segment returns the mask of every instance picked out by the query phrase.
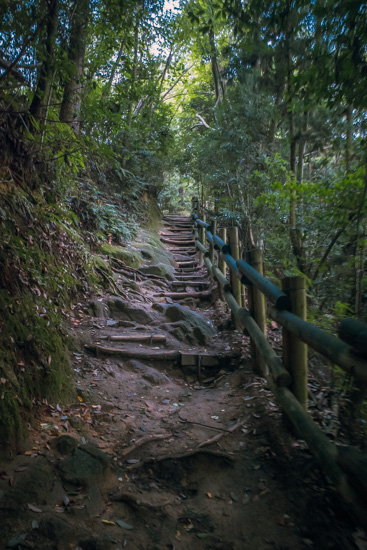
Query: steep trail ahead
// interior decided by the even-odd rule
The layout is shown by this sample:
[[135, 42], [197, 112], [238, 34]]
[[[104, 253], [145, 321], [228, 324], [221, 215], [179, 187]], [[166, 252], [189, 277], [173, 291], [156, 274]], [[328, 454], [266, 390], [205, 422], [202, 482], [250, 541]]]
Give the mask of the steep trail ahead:
[[350, 550], [354, 548], [352, 526], [334, 514], [340, 513], [338, 496], [325, 485], [317, 465], [303, 443], [292, 439], [283, 425], [281, 414], [263, 380], [252, 373], [246, 362], [248, 341], [238, 333], [226, 330], [230, 324], [230, 315], [222, 302], [212, 301], [217, 292], [198, 263], [192, 239], [192, 223], [187, 217], [167, 217], [161, 238], [176, 261], [169, 284], [149, 267], [152, 277], [136, 282], [128, 300], [112, 295], [94, 302], [95, 318], [76, 313], [76, 329], [80, 335], [91, 329], [92, 341], [86, 345], [86, 353], [74, 353], [74, 364], [78, 379], [78, 402], [67, 408], [47, 406], [38, 426], [32, 430], [29, 450], [1, 467], [0, 492], [0, 509], [3, 519], [3, 541], [14, 548], [101, 550], [128, 548], [141, 550], [186, 549], [249, 550], [323, 548]]

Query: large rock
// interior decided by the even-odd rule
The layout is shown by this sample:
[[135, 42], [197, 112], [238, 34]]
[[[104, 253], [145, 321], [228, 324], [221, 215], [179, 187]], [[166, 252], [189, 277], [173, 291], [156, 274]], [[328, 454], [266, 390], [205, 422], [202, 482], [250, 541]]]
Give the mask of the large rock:
[[140, 268], [140, 271], [144, 273], [149, 274], [155, 275], [170, 280], [174, 280], [174, 276], [175, 268], [171, 265], [166, 264], [162, 263], [161, 263], [154, 265], [144, 266]]
[[138, 252], [119, 246], [115, 246], [107, 244], [100, 245], [100, 252], [103, 254], [113, 258], [116, 258], [122, 261], [128, 266], [134, 268], [139, 268], [142, 263], [143, 263], [142, 258]]
[[[216, 333], [211, 322], [198, 313], [193, 311], [186, 307], [179, 304], [158, 304], [154, 307], [165, 314], [166, 318], [172, 323], [176, 323], [183, 320], [191, 329], [191, 336], [197, 340], [200, 344], [204, 344]], [[182, 331], [183, 326], [179, 327]]]
[[126, 363], [128, 367], [132, 368], [137, 372], [141, 373], [142, 377], [149, 382], [154, 385], [159, 385], [161, 386], [165, 384], [169, 383], [170, 379], [163, 373], [161, 373], [155, 369], [146, 365], [136, 360], [131, 360]]
[[145, 230], [141, 230], [135, 242], [134, 241], [134, 246], [139, 250], [141, 255], [143, 259], [152, 263], [153, 264], [170, 264], [175, 265], [175, 261], [172, 253], [167, 250], [164, 246], [160, 240], [160, 236], [155, 232]]
[[28, 468], [21, 476], [17, 477], [17, 481], [14, 487], [11, 487], [6, 495], [6, 499], [1, 503], [0, 508], [6, 508], [10, 509], [17, 508], [27, 503], [36, 504], [42, 504], [50, 492], [54, 484], [55, 476], [53, 468], [46, 458], [38, 456], [27, 462]]
[[144, 308], [136, 306], [132, 306], [131, 303], [119, 297], [111, 297], [107, 302], [110, 313], [113, 318], [120, 319], [128, 321], [133, 321], [142, 324], [151, 324], [154, 320], [150, 313], [145, 310]]
[[77, 448], [73, 455], [63, 460], [60, 464], [60, 469], [63, 480], [66, 482], [84, 487], [88, 487], [93, 483], [100, 479], [103, 473], [103, 467], [100, 461], [93, 457], [89, 453]]

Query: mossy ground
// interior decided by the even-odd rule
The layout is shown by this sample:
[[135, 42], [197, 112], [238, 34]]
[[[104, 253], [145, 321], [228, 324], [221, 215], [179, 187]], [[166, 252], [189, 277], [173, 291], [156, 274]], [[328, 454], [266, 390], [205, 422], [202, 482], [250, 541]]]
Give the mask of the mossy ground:
[[[68, 311], [72, 304], [93, 292], [104, 293], [114, 276], [108, 260], [93, 252], [93, 248], [105, 256], [118, 258], [131, 267], [138, 268], [144, 263], [157, 263], [166, 261], [165, 251], [156, 233], [148, 228], [149, 224], [157, 228], [160, 218], [159, 208], [148, 198], [144, 207], [145, 227], [132, 245], [125, 247], [96, 242], [90, 235], [99, 235], [98, 239], [107, 240], [113, 231], [106, 223], [103, 234], [95, 219], [83, 220], [77, 208], [72, 211], [73, 200], [62, 201], [46, 198], [39, 192], [27, 192], [19, 188], [0, 186], [1, 203], [0, 224], [3, 245], [0, 251], [0, 451], [20, 449], [27, 435], [27, 425], [33, 418], [42, 402], [67, 403], [75, 397], [68, 348], [74, 349], [76, 343], [69, 336], [66, 321]], [[116, 205], [114, 212], [116, 218], [118, 209]]]

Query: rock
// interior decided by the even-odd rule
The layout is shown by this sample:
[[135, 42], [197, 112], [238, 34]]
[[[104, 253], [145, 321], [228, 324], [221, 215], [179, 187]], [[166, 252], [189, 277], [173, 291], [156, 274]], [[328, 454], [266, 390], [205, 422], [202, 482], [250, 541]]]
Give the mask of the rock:
[[143, 259], [151, 262], [157, 264], [159, 263], [175, 265], [173, 254], [166, 249], [160, 240], [160, 237], [157, 233], [144, 230], [141, 230], [138, 237], [140, 242], [134, 242], [134, 246], [139, 250], [141, 255]]
[[56, 438], [51, 441], [51, 446], [55, 448], [59, 454], [64, 455], [69, 455], [73, 453], [78, 446], [79, 442], [74, 438], [68, 435], [63, 435]]
[[103, 470], [101, 463], [86, 452], [82, 451], [81, 449], [77, 449], [73, 455], [63, 460], [59, 465], [62, 477], [64, 481], [70, 483], [84, 487], [88, 487], [102, 476]]
[[11, 502], [15, 504], [22, 505], [27, 503], [38, 504], [42, 504], [51, 491], [54, 481], [54, 471], [47, 459], [41, 456], [38, 456], [29, 461], [29, 467], [17, 481], [16, 486], [7, 494], [7, 504], [11, 506]]
[[96, 447], [90, 444], [84, 444], [79, 447], [80, 450], [88, 454], [96, 460], [101, 463], [104, 468], [108, 467], [110, 463], [110, 459], [109, 455], [106, 454]]
[[107, 304], [104, 302], [97, 301], [93, 301], [91, 302], [90, 303], [90, 307], [94, 316], [98, 318], [106, 319], [109, 317], [109, 313]]
[[[190, 327], [192, 336], [201, 344], [205, 344], [215, 333], [214, 329], [211, 323], [197, 312], [192, 311], [187, 307], [176, 304], [160, 304], [159, 310], [163, 312], [168, 319], [173, 323], [177, 323], [179, 321], [184, 321]], [[184, 330], [182, 325], [180, 330]]]
[[61, 518], [59, 514], [51, 515], [52, 514], [42, 518], [39, 524], [39, 532], [46, 537], [54, 540], [56, 537], [57, 539], [64, 538], [73, 531], [72, 526], [63, 518]]
[[111, 297], [108, 301], [108, 306], [112, 316], [122, 320], [132, 321], [143, 324], [151, 324], [153, 320], [151, 314], [141, 307], [131, 305], [130, 302], [119, 297]]
[[119, 246], [115, 246], [107, 244], [100, 245], [100, 252], [110, 257], [116, 258], [124, 262], [128, 266], [134, 268], [139, 268], [142, 263], [142, 259], [139, 253], [123, 247]]
[[166, 264], [162, 263], [158, 263], [160, 264], [145, 266], [141, 267], [139, 271], [143, 273], [150, 274], [158, 276], [165, 278], [169, 280], [174, 280], [174, 276], [175, 268], [171, 265]]
[[155, 369], [151, 367], [147, 366], [136, 360], [129, 360], [126, 364], [129, 368], [133, 368], [135, 371], [140, 372], [143, 378], [148, 381], [154, 385], [164, 385], [170, 382], [170, 379], [164, 374], [159, 372]]
[[161, 325], [162, 329], [166, 330], [178, 340], [182, 342], [193, 343], [194, 339], [192, 335], [192, 331], [190, 326], [187, 322], [183, 321], [179, 321], [172, 323], [165, 323]]
[[114, 546], [113, 545], [115, 541], [107, 535], [100, 538], [95, 537], [83, 540], [78, 543], [80, 548], [83, 550], [111, 550]]

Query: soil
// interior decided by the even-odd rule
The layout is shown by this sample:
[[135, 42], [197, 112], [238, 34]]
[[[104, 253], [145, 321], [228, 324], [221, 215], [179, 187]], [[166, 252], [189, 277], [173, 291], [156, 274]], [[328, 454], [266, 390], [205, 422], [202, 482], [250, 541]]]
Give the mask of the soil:
[[[168, 549], [262, 550], [333, 549], [347, 550], [367, 548], [366, 534], [353, 521], [336, 491], [328, 484], [305, 443], [291, 434], [279, 408], [265, 381], [251, 370], [248, 338], [233, 330], [228, 309], [218, 298], [216, 287], [211, 288], [211, 299], [191, 297], [187, 300], [212, 328], [214, 335], [200, 344], [184, 325], [170, 322], [157, 304], [172, 303], [173, 299], [164, 297], [164, 289], [177, 291], [160, 279], [136, 281], [138, 290], [128, 295], [130, 307], [149, 312], [150, 324], [142, 325], [133, 320], [128, 321], [114, 308], [113, 318], [92, 317], [86, 304], [78, 304], [74, 311], [73, 328], [80, 338], [99, 346], [148, 353], [148, 357], [134, 358], [108, 354], [99, 349], [96, 355], [87, 350], [72, 354], [78, 392], [77, 402], [67, 407], [46, 404], [36, 424], [29, 427], [29, 442], [27, 450], [0, 465], [0, 512], [2, 519], [0, 547], [68, 550], [119, 549], [159, 550]], [[159, 350], [178, 350], [194, 357], [191, 366], [180, 365], [178, 360], [158, 360], [152, 356]], [[110, 337], [137, 334], [166, 336], [166, 342], [114, 342]], [[273, 342], [280, 338], [278, 330], [271, 327]]]

